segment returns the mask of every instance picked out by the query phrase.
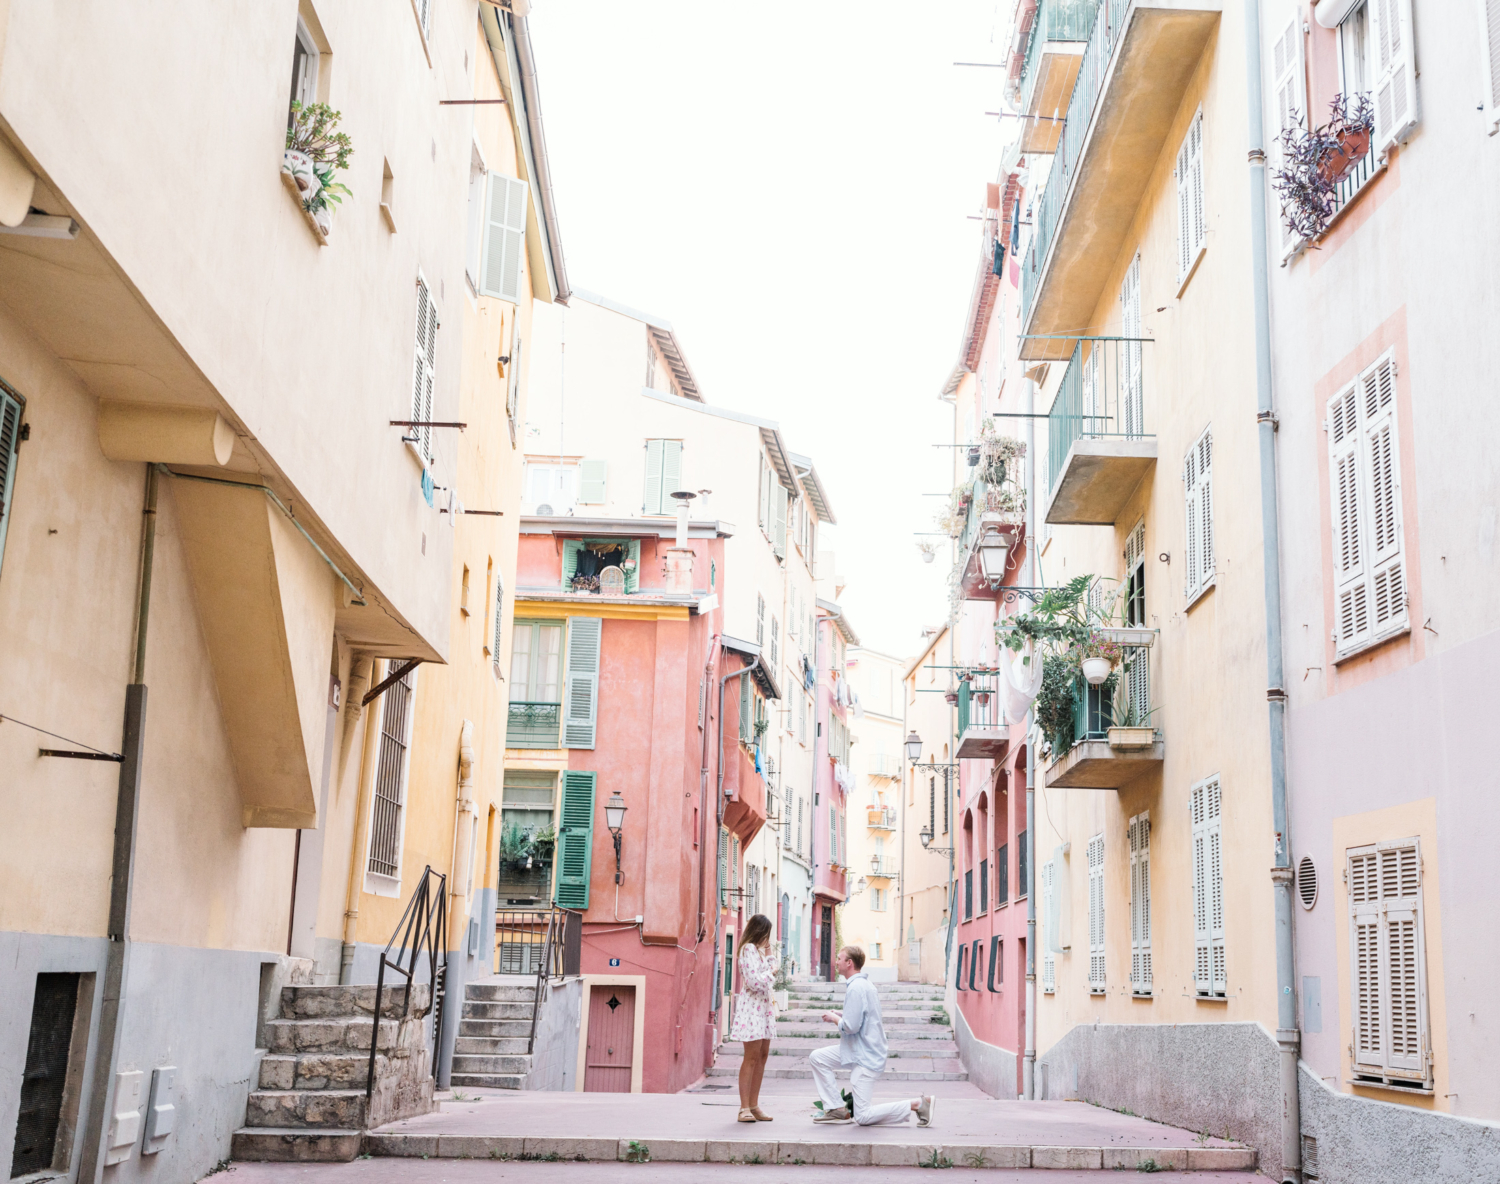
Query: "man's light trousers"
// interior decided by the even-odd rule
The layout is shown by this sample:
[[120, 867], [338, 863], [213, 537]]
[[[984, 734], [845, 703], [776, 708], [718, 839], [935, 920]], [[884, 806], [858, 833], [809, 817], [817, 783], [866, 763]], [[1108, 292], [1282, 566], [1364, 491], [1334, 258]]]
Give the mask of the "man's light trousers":
[[[854, 1100], [853, 1117], [858, 1125], [877, 1125], [905, 1123], [912, 1113], [910, 1100], [875, 1105], [872, 1098], [874, 1086], [880, 1074], [855, 1064], [851, 1068], [850, 1091]], [[825, 1047], [814, 1050], [808, 1058], [818, 1093], [827, 1111], [842, 1107], [844, 1103], [835, 1075], [840, 1066], [839, 1048], [835, 1047]]]

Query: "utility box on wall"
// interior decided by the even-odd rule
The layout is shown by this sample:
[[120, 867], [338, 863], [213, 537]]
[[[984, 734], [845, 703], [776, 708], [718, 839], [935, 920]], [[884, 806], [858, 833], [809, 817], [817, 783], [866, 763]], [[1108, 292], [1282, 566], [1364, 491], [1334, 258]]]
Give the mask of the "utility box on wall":
[[174, 1130], [176, 1113], [175, 1106], [175, 1079], [177, 1071], [175, 1067], [160, 1067], [153, 1070], [147, 1114], [143, 1154], [154, 1154], [162, 1150]]
[[129, 1158], [141, 1131], [141, 1106], [144, 1074], [140, 1071], [117, 1072], [113, 1109], [110, 1116], [105, 1164], [107, 1166], [123, 1162]]

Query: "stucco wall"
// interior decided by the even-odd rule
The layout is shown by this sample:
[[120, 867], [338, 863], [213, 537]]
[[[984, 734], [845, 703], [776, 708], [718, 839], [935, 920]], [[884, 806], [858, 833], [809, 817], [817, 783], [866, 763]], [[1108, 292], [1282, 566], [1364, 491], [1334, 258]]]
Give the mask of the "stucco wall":
[[975, 1037], [960, 1007], [954, 1010], [954, 1034], [960, 1057], [971, 1081], [992, 1096], [1003, 1099], [1016, 1096], [1017, 1064], [1018, 1058], [1015, 1052]]
[[547, 994], [538, 1011], [532, 1065], [524, 1086], [525, 1090], [572, 1091], [576, 1088], [577, 1057], [583, 995], [581, 978], [573, 978], [549, 985]]

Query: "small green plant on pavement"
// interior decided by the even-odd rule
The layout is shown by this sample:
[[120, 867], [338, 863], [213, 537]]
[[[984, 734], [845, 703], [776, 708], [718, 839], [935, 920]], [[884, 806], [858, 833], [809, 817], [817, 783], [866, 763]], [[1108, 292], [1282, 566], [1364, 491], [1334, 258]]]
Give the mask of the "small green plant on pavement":
[[645, 1163], [650, 1161], [650, 1148], [646, 1143], [635, 1140], [629, 1140], [627, 1147], [626, 1162], [633, 1163]]
[[918, 1161], [919, 1168], [936, 1169], [951, 1169], [954, 1165], [952, 1160], [946, 1156], [942, 1155], [939, 1148], [933, 1148], [928, 1159]]

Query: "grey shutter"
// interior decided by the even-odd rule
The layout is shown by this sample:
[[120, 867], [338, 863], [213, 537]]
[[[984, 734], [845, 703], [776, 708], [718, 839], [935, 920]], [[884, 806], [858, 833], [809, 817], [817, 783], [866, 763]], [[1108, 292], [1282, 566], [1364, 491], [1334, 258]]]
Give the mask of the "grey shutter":
[[597, 617], [571, 617], [568, 621], [567, 664], [567, 685], [564, 708], [564, 748], [595, 748], [602, 625], [602, 619]]
[[524, 343], [519, 330], [519, 321], [517, 317], [514, 329], [507, 375], [508, 383], [506, 409], [512, 445], [516, 446], [516, 423], [519, 412], [519, 392], [523, 349]]
[[11, 516], [22, 414], [21, 403], [7, 391], [0, 389], [0, 562], [3, 562], [5, 541]]
[[606, 499], [607, 462], [603, 460], [584, 459], [580, 465], [580, 477], [578, 503], [583, 504], [603, 504]]
[[1192, 860], [1195, 948], [1195, 993], [1206, 996], [1223, 996], [1227, 994], [1223, 885], [1221, 813], [1221, 787], [1216, 777], [1192, 786], [1190, 802], [1192, 833]]
[[528, 198], [528, 187], [525, 181], [490, 172], [480, 290], [482, 295], [497, 297], [515, 303], [520, 301]]
[[1396, 415], [1394, 354], [1389, 352], [1360, 376], [1361, 445], [1365, 460], [1364, 475], [1369, 493], [1367, 521], [1368, 536], [1369, 600], [1373, 611], [1372, 630], [1377, 638], [1405, 626], [1407, 619], [1407, 597], [1404, 579], [1398, 437]]

